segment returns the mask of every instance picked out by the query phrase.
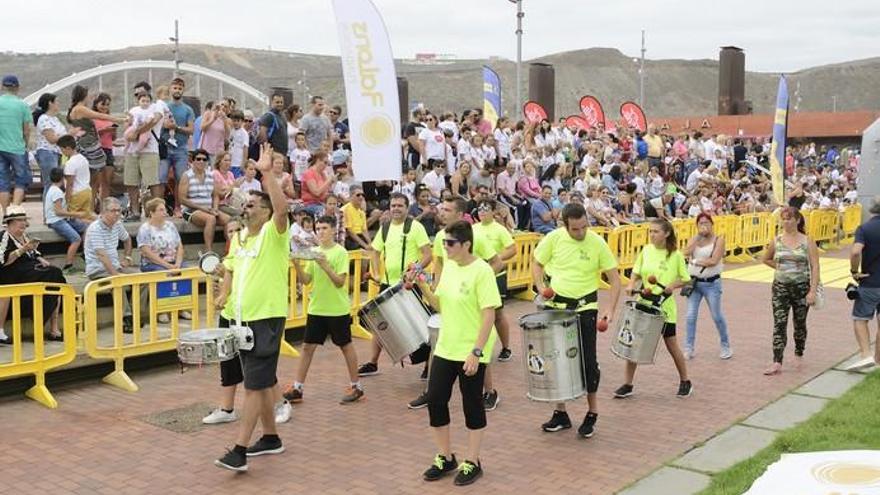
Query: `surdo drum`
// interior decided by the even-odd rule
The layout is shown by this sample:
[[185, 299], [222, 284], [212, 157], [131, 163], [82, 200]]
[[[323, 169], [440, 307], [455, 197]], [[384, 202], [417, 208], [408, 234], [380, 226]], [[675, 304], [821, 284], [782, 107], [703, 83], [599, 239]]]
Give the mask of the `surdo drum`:
[[565, 310], [548, 310], [525, 315], [518, 321], [522, 330], [527, 390], [527, 396], [530, 400], [545, 402], [559, 402], [577, 399], [586, 393], [578, 315], [575, 311]]
[[397, 363], [417, 350], [424, 344], [429, 341], [428, 323], [430, 314], [414, 291], [405, 289], [401, 283], [384, 290], [374, 299], [366, 303], [358, 312], [359, 320], [370, 333], [376, 338], [392, 360]]
[[642, 304], [635, 301], [626, 301], [618, 322], [618, 329], [612, 342], [611, 351], [616, 356], [637, 364], [653, 364], [656, 352], [665, 322], [665, 316], [659, 308]]

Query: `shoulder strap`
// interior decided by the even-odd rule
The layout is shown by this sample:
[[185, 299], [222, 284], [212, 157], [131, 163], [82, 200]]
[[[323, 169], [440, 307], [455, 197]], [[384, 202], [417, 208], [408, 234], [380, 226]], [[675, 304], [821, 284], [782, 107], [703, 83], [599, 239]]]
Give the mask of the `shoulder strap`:
[[405, 220], [403, 228], [402, 241], [401, 264], [401, 273], [405, 272], [406, 249], [407, 245], [407, 237], [412, 226], [412, 217], [407, 216]]

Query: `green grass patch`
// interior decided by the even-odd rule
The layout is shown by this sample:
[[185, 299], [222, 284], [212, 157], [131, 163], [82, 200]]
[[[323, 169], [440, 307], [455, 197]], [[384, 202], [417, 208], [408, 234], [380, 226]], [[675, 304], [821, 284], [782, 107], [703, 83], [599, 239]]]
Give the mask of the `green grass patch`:
[[841, 397], [828, 403], [824, 409], [805, 422], [780, 433], [771, 445], [749, 458], [714, 476], [711, 485], [699, 495], [741, 495], [763, 474], [768, 466], [780, 459], [781, 454], [833, 450], [880, 450], [880, 373], [872, 373]]

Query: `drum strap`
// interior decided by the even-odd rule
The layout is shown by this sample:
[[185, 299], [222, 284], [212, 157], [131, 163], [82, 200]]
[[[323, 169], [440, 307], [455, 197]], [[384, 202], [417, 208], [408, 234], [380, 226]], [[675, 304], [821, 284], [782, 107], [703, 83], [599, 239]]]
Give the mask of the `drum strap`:
[[565, 309], [572, 310], [576, 310], [588, 304], [594, 303], [598, 301], [597, 292], [593, 292], [577, 298], [569, 298], [556, 294], [552, 300], [552, 303], [555, 303], [554, 306], [559, 305], [563, 305]]

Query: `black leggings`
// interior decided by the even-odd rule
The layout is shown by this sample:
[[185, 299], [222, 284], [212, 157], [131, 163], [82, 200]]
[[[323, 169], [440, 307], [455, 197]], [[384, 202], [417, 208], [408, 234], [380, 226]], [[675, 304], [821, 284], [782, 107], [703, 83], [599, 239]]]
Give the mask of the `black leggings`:
[[586, 387], [588, 393], [593, 393], [597, 392], [600, 380], [600, 371], [597, 359], [597, 331], [596, 327], [597, 319], [597, 310], [583, 310], [578, 313], [582, 351], [583, 368]]
[[434, 355], [431, 366], [427, 392], [430, 427], [441, 427], [449, 424], [450, 420], [448, 403], [451, 397], [454, 383], [458, 378], [467, 429], [476, 430], [486, 427], [486, 414], [483, 402], [483, 391], [484, 379], [486, 364], [480, 363], [474, 376], [466, 376], [463, 370], [464, 362], [447, 360]]

